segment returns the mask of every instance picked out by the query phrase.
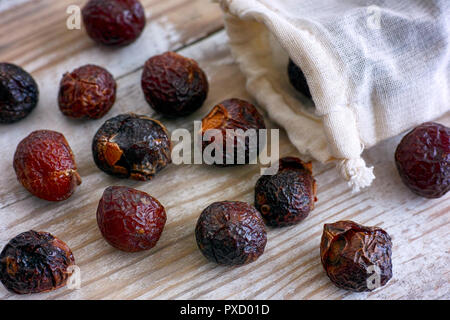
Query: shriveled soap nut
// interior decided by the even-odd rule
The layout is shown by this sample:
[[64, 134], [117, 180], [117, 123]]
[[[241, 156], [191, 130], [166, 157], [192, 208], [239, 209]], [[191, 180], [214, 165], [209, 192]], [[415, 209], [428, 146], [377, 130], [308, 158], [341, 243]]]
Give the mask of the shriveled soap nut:
[[114, 247], [122, 251], [133, 252], [148, 250], [154, 247], [158, 241], [164, 228], [166, 220], [166, 213], [164, 208], [159, 201], [146, 193], [135, 189], [123, 186], [115, 186], [113, 187], [108, 187], [104, 192], [97, 209], [97, 220], [99, 228], [104, 238]]
[[164, 126], [158, 121], [145, 116], [130, 113], [117, 116], [106, 121], [97, 132], [93, 139], [92, 150], [95, 163], [100, 169], [109, 174], [121, 178], [129, 178], [135, 180], [146, 181], [151, 179], [161, 170], [171, 163], [171, 141], [168, 132]]
[[77, 119], [98, 119], [104, 116], [111, 108], [115, 102], [116, 94], [116, 83], [113, 76], [104, 68], [94, 65], [86, 65], [76, 69], [70, 73], [66, 73], [61, 80], [58, 101], [61, 112], [66, 116]]
[[232, 201], [214, 202], [202, 212], [198, 220], [195, 231], [197, 243], [199, 248], [205, 257], [209, 260], [216, 263], [226, 265], [242, 265], [253, 262], [263, 254], [266, 245], [267, 239], [264, 223], [258, 211], [252, 206], [244, 202]]
[[125, 46], [130, 44], [136, 40], [141, 34], [146, 24], [145, 10], [139, 0], [89, 0], [82, 10], [83, 21], [89, 36], [98, 43], [109, 46]]
[[403, 182], [411, 191], [420, 196], [428, 198], [439, 198], [445, 195], [450, 189], [450, 128], [438, 123], [432, 122], [428, 122], [417, 127], [403, 137], [396, 150], [395, 155], [395, 160], [398, 171]]
[[42, 199], [50, 201], [60, 201], [65, 200], [73, 194], [77, 186], [81, 184], [81, 178], [77, 171], [77, 167], [75, 161], [71, 148], [65, 138], [61, 133], [49, 130], [41, 130], [33, 132], [19, 143], [15, 152], [13, 165], [18, 179], [27, 190], [34, 195]]
[[20, 67], [13, 64], [5, 63], [0, 63], [0, 123], [5, 123], [5, 124], [17, 122], [30, 114], [36, 106], [38, 102], [39, 94], [38, 86], [32, 76]]
[[277, 227], [289, 226], [297, 223], [305, 219], [314, 208], [317, 190], [316, 183], [312, 175], [312, 167], [311, 163], [305, 163], [298, 158], [292, 157], [287, 157], [279, 160], [279, 171], [274, 175], [265, 175], [260, 177], [255, 186], [255, 206], [261, 213], [267, 225]]
[[199, 109], [203, 104], [207, 96], [209, 88], [207, 77], [195, 60], [184, 57], [174, 52], [166, 52], [166, 53], [152, 57], [145, 63], [141, 81], [142, 87], [146, 100], [153, 109], [162, 114], [169, 117], [177, 117], [189, 115]]
[[7, 289], [18, 294], [24, 294], [46, 292], [60, 288], [66, 285], [68, 279], [73, 271], [69, 268], [76, 263], [69, 247], [63, 242], [49, 233], [43, 232], [37, 232], [32, 230], [19, 234], [8, 242], [0, 254], [0, 280]]
[[344, 289], [358, 292], [367, 291], [372, 291], [379, 287], [383, 286], [391, 279], [392, 275], [391, 249], [392, 245], [390, 236], [382, 229], [377, 227], [369, 227], [363, 226], [351, 221], [340, 221], [332, 224], [325, 224], [321, 242], [320, 251], [322, 264], [330, 280], [337, 286]]
[[[267, 129], [263, 117], [258, 111], [254, 105], [244, 100], [233, 98], [224, 101], [215, 106], [202, 120], [202, 126], [201, 133], [204, 138], [202, 143], [203, 151], [208, 147], [214, 147], [214, 156], [220, 158], [214, 164], [223, 166], [241, 164], [247, 164], [256, 158], [260, 151], [259, 129]], [[213, 135], [211, 140], [206, 139], [209, 130], [219, 130], [222, 136], [222, 140], [216, 140]], [[249, 133], [254, 131], [256, 138], [256, 145], [252, 145]], [[235, 135], [230, 138], [227, 134], [227, 130], [233, 130]], [[221, 151], [220, 155], [215, 154], [216, 149]]]
[[304, 95], [308, 98], [311, 99], [312, 97], [306, 78], [304, 74], [300, 68], [290, 59], [289, 58], [288, 71], [288, 75], [290, 82], [295, 89]]

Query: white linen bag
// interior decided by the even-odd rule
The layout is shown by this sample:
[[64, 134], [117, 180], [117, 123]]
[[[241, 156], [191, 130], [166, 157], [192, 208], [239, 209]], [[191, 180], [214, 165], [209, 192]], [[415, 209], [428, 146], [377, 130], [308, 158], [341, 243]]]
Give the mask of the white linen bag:
[[[215, 0], [221, 4], [232, 54], [247, 78], [247, 89], [275, 122], [285, 128], [291, 141], [301, 153], [307, 153], [321, 162], [336, 161], [343, 176], [355, 190], [370, 185], [374, 177], [372, 168], [368, 168], [361, 156], [362, 150], [419, 124], [436, 118], [449, 111], [450, 39], [450, 0]], [[308, 82], [315, 106], [293, 88], [288, 82], [287, 67], [289, 56], [302, 69]]]

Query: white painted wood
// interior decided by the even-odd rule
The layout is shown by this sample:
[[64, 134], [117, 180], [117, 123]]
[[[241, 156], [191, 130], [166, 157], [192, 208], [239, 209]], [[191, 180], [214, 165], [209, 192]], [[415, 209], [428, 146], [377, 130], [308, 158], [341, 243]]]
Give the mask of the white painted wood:
[[[449, 226], [450, 196], [432, 200], [417, 197], [402, 185], [393, 161], [393, 155], [400, 136], [382, 143], [363, 154], [369, 164], [374, 165], [377, 178], [372, 187], [354, 195], [331, 165], [314, 164], [314, 171], [318, 185], [318, 205], [306, 220], [296, 226], [268, 231], [268, 243], [264, 255], [254, 263], [238, 268], [221, 267], [206, 261], [197, 249], [193, 231], [200, 212], [210, 203], [221, 200], [239, 200], [253, 203], [254, 185], [259, 176], [259, 167], [220, 168], [197, 165], [170, 166], [159, 174], [152, 182], [142, 183], [112, 178], [98, 170], [93, 162], [90, 150], [91, 139], [105, 119], [129, 111], [160, 117], [147, 106], [140, 88], [140, 67], [145, 59], [153, 54], [194, 41], [198, 36], [189, 40], [183, 35], [183, 29], [176, 21], [170, 20], [171, 27], [162, 23], [166, 18], [161, 17], [151, 23], [143, 37], [137, 44], [120, 52], [109, 51], [91, 46], [61, 60], [57, 58], [48, 65], [43, 57], [28, 61], [20, 49], [27, 43], [16, 40], [17, 60], [33, 71], [41, 90], [41, 101], [37, 109], [25, 120], [16, 124], [0, 127], [0, 246], [19, 233], [31, 229], [50, 232], [68, 243], [82, 272], [82, 285], [80, 290], [61, 289], [51, 293], [23, 296], [13, 295], [0, 286], [0, 299], [426, 299], [449, 299]], [[362, 224], [381, 226], [393, 237], [394, 278], [386, 286], [372, 293], [352, 293], [336, 288], [327, 278], [320, 263], [319, 246], [323, 224], [349, 218]], [[12, 159], [17, 143], [31, 131], [44, 128], [57, 130], [65, 134], [74, 151], [83, 183], [71, 198], [61, 203], [49, 203], [31, 196], [17, 181], [12, 166]], [[168, 218], [164, 232], [156, 247], [146, 252], [131, 254], [115, 250], [103, 240], [96, 224], [95, 214], [98, 201], [104, 189], [110, 185], [126, 185], [140, 189], [156, 197], [166, 207]], [[100, 61], [118, 77], [118, 101], [104, 119], [93, 121], [73, 121], [61, 116], [56, 104], [57, 86], [63, 72], [89, 61]], [[170, 131], [180, 127], [193, 129], [192, 122], [204, 116], [215, 103], [230, 97], [250, 98], [245, 91], [243, 77], [234, 63], [227, 48], [225, 32], [221, 31], [180, 51], [185, 55], [197, 59], [208, 75], [211, 89], [208, 100], [200, 110], [186, 119], [174, 120], [161, 119]], [[283, 132], [279, 146], [282, 155], [298, 155]], [[152, 39], [156, 29], [165, 35], [159, 37], [157, 46], [147, 45]], [[171, 19], [181, 19], [182, 14], [170, 12]], [[11, 54], [0, 48], [0, 58]], [[440, 121], [450, 125], [450, 114]], [[203, 34], [207, 28], [201, 24], [199, 34]], [[194, 27], [184, 26], [194, 36]], [[196, 21], [209, 21], [210, 17], [202, 17]], [[195, 3], [192, 12], [203, 6]], [[76, 41], [86, 42], [80, 34]], [[208, 11], [220, 15], [217, 8]], [[168, 8], [172, 1], [163, 1]]]
[[0, 3], [0, 12], [8, 10], [10, 10], [16, 6], [17, 6], [26, 2], [31, 1], [29, 0], [1, 0]]

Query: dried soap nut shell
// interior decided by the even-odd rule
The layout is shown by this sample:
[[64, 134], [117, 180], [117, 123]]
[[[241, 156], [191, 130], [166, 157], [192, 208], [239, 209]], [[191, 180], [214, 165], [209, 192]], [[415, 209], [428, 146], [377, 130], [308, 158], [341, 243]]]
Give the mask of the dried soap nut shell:
[[[257, 156], [261, 150], [260, 149], [259, 129], [267, 129], [263, 117], [258, 111], [254, 105], [244, 100], [233, 98], [224, 101], [215, 106], [202, 120], [202, 126], [201, 133], [204, 137], [210, 129], [220, 130], [223, 138], [222, 145], [223, 149], [222, 154], [222, 163], [215, 163], [216, 165], [225, 166], [240, 164], [238, 160], [239, 148], [244, 147], [244, 160], [242, 164], [247, 164], [254, 160], [253, 156]], [[237, 130], [241, 130], [245, 133], [249, 130], [255, 130], [257, 137], [257, 148], [252, 156], [250, 141], [249, 137], [241, 134]], [[236, 136], [233, 140], [227, 138], [227, 130], [235, 130]], [[202, 141], [203, 150], [209, 145], [217, 143], [214, 141]], [[233, 145], [227, 147], [228, 139]], [[234, 150], [232, 155], [228, 150]]]
[[439, 198], [445, 195], [450, 189], [450, 128], [438, 123], [432, 122], [428, 122], [417, 127], [403, 137], [396, 150], [395, 155], [395, 162], [400, 176], [403, 182], [411, 191], [420, 196], [428, 198]]
[[144, 181], [150, 180], [161, 170], [171, 163], [171, 141], [167, 130], [162, 123], [146, 116], [129, 113], [117, 116], [106, 121], [97, 132], [93, 139], [92, 150], [95, 163], [102, 171], [119, 178], [127, 178], [135, 180]]
[[113, 76], [104, 68], [94, 65], [86, 65], [64, 75], [60, 83], [60, 87], [58, 99], [59, 108], [63, 114], [71, 118], [80, 119], [98, 119], [104, 116], [112, 107], [116, 98], [116, 83]]
[[50, 201], [60, 201], [68, 199], [74, 192], [77, 186], [81, 184], [81, 178], [78, 173], [73, 153], [66, 139], [61, 133], [49, 130], [39, 130], [33, 132], [19, 143], [15, 152], [13, 165], [18, 179], [27, 190], [34, 195], [42, 199]]
[[267, 225], [275, 227], [281, 227], [293, 225], [304, 220], [315, 207], [317, 188], [316, 182], [312, 175], [312, 167], [311, 163], [304, 163], [301, 159], [293, 157], [286, 157], [279, 160], [279, 171], [274, 175], [265, 175], [260, 177], [255, 186], [255, 206], [261, 213]]
[[74, 257], [69, 247], [63, 242], [49, 233], [41, 232], [36, 232], [33, 230], [19, 234], [8, 242], [0, 254], [0, 280], [9, 291], [19, 294], [25, 294], [46, 292], [55, 290], [66, 285], [68, 279], [72, 273], [70, 269], [75, 263]]
[[163, 54], [155, 56], [146, 61], [142, 75], [141, 85], [147, 102], [153, 109], [162, 114], [169, 117], [179, 117], [186, 116], [193, 113], [201, 107], [206, 99], [209, 89], [208, 81], [205, 73], [193, 59], [189, 59], [174, 52], [167, 52]]
[[223, 201], [221, 202], [216, 202], [207, 207], [201, 214], [196, 225], [195, 233], [198, 246], [203, 255], [209, 260], [218, 264], [239, 266], [250, 263], [256, 260], [263, 254], [267, 241], [267, 237], [264, 223], [258, 211], [252, 206], [244, 202], [232, 201]]
[[145, 27], [146, 21], [145, 11], [139, 0], [89, 0], [82, 10], [82, 14], [84, 25], [89, 36], [95, 41], [100, 44], [108, 46], [125, 46], [134, 42], [141, 34]]
[[301, 93], [308, 98], [311, 99], [312, 97], [306, 78], [302, 70], [290, 59], [289, 58], [288, 70], [288, 74], [289, 80], [291, 84], [297, 91]]
[[39, 91], [38, 86], [32, 76], [20, 67], [13, 64], [5, 63], [0, 63], [0, 124], [7, 124], [16, 122], [21, 120], [28, 116], [34, 109], [38, 103], [39, 95]]
[[325, 224], [321, 242], [320, 251], [322, 264], [330, 280], [337, 286], [343, 289], [359, 292], [368, 291], [372, 291], [386, 284], [392, 278], [392, 264], [391, 259], [392, 245], [390, 236], [382, 229], [377, 227], [369, 227], [363, 226], [351, 221], [341, 221], [331, 224]]
[[158, 200], [144, 192], [124, 186], [115, 186], [113, 187], [108, 187], [104, 192], [98, 206], [97, 213], [97, 223], [102, 234], [109, 244], [120, 250], [128, 252], [134, 252], [148, 250], [154, 247], [158, 241], [163, 231], [166, 221], [166, 213], [164, 208]]

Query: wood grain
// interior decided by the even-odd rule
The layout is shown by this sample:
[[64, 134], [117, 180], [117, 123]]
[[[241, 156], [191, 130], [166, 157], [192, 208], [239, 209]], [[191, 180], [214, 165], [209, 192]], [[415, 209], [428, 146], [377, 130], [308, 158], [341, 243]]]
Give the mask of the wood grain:
[[[38, 108], [26, 119], [14, 125], [0, 127], [0, 246], [19, 233], [31, 229], [50, 232], [66, 241], [72, 249], [82, 273], [81, 290], [61, 289], [51, 293], [17, 297], [0, 287], [0, 299], [426, 299], [449, 299], [449, 226], [450, 196], [432, 201], [416, 197], [403, 186], [393, 164], [393, 154], [400, 137], [392, 138], [365, 152], [364, 156], [369, 164], [375, 166], [376, 181], [373, 186], [357, 194], [352, 193], [331, 164], [314, 163], [314, 172], [319, 185], [317, 207], [306, 220], [296, 226], [279, 229], [269, 229], [267, 247], [263, 256], [252, 264], [238, 268], [221, 267], [206, 261], [197, 249], [193, 231], [200, 211], [212, 202], [222, 200], [239, 200], [253, 203], [254, 185], [259, 176], [259, 165], [234, 168], [218, 168], [201, 165], [169, 166], [151, 182], [143, 183], [115, 179], [100, 172], [93, 163], [90, 147], [92, 137], [106, 118], [129, 111], [150, 115], [160, 120], [172, 131], [177, 128], [193, 129], [193, 121], [203, 117], [215, 103], [230, 97], [250, 98], [246, 92], [244, 78], [231, 58], [225, 33], [221, 30], [220, 9], [204, 0], [179, 1], [175, 0], [143, 1], [150, 16], [146, 31], [138, 42], [130, 47], [115, 51], [97, 47], [81, 32], [64, 30], [65, 5], [79, 1], [51, 1], [37, 0], [0, 13], [0, 60], [12, 61], [23, 65], [33, 72], [41, 88], [41, 99]], [[381, 226], [393, 237], [394, 277], [385, 287], [371, 293], [350, 293], [336, 288], [323, 272], [319, 256], [319, 246], [323, 223], [351, 219], [363, 224]], [[61, 203], [50, 203], [32, 197], [17, 181], [12, 168], [12, 158], [17, 143], [31, 131], [47, 127], [65, 134], [74, 151], [83, 183], [70, 199]], [[108, 185], [126, 185], [140, 189], [156, 197], [166, 207], [168, 219], [164, 232], [156, 247], [147, 252], [132, 254], [116, 251], [103, 240], [96, 224], [95, 213], [101, 193]], [[139, 85], [143, 60], [156, 53], [177, 48], [185, 55], [197, 59], [208, 75], [211, 89], [208, 100], [198, 112], [184, 119], [169, 120], [154, 114], [145, 101]], [[57, 86], [62, 73], [86, 62], [96, 62], [108, 68], [118, 79], [118, 101], [104, 120], [78, 122], [61, 116], [56, 104]], [[280, 155], [299, 155], [282, 131], [280, 145]], [[450, 124], [450, 114], [440, 122]], [[29, 23], [34, 27], [18, 28]]]
[[[24, 66], [31, 72], [36, 72], [54, 67], [58, 63], [67, 64], [67, 59], [82, 63], [93, 55], [99, 57], [110, 65], [115, 62], [114, 57], [126, 57], [128, 53], [133, 53], [126, 61], [121, 60], [122, 72], [128, 72], [140, 66], [154, 52], [179, 49], [188, 44], [194, 42], [223, 27], [221, 14], [216, 5], [204, 0], [145, 0], [141, 1], [146, 11], [148, 23], [143, 35], [136, 43], [126, 48], [118, 49], [103, 48], [99, 47], [87, 37], [83, 27], [79, 30], [67, 30], [66, 21], [69, 16], [66, 12], [68, 5], [77, 5], [81, 7], [87, 0], [34, 0], [0, 13], [0, 61], [10, 61]], [[121, 76], [120, 72], [115, 76]]]

